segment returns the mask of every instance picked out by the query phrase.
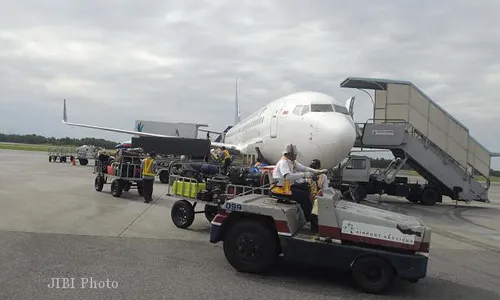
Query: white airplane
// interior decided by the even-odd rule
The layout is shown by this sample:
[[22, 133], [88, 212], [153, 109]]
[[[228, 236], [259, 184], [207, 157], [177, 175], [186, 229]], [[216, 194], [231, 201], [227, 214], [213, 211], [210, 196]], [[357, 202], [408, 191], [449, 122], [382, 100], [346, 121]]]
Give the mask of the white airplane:
[[[238, 123], [227, 131], [222, 142], [211, 142], [211, 147], [220, 147], [224, 146], [229, 150], [236, 150], [242, 154], [253, 155], [262, 159], [272, 165], [276, 164], [281, 157], [284, 146], [289, 143], [296, 145], [298, 152], [297, 160], [306, 165], [313, 159], [320, 159], [322, 168], [333, 168], [343, 161], [353, 148], [356, 137], [356, 127], [352, 117], [352, 108], [354, 97], [348, 99], [345, 106], [326, 94], [316, 92], [306, 91], [291, 94], [273, 101], [269, 103], [239, 123], [239, 105], [238, 100], [236, 96], [236, 119]], [[64, 100], [63, 123], [67, 125], [90, 128], [141, 136], [173, 138], [179, 138], [176, 136], [172, 136], [83, 124], [71, 123], [67, 121], [66, 100]]]

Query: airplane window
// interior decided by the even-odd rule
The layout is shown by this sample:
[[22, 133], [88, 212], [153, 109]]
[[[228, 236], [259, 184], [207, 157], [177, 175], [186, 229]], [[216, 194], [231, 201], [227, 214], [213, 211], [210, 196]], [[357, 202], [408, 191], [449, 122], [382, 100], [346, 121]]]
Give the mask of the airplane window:
[[333, 105], [336, 112], [337, 112], [348, 115], [349, 114], [347, 108], [342, 106], [337, 105]]
[[293, 112], [295, 114], [300, 116], [301, 115], [302, 105], [297, 105], [299, 106], [296, 106]]
[[332, 105], [330, 104], [311, 104], [311, 112], [332, 112], [334, 111]]
[[301, 115], [303, 115], [309, 112], [309, 105], [304, 105], [302, 109]]

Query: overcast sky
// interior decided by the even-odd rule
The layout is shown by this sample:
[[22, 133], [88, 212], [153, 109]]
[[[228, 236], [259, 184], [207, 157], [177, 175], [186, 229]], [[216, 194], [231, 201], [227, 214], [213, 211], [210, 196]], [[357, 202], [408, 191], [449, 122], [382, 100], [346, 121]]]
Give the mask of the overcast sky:
[[[355, 121], [363, 121], [372, 115], [371, 100], [363, 92], [339, 87], [340, 82], [350, 76], [398, 79], [411, 81], [469, 128], [472, 135], [491, 151], [500, 151], [499, 127], [500, 101], [500, 1], [366, 1], [302, 0], [203, 1], [197, 0], [160, 1], [146, 0], [138, 1], [40, 0], [10, 1], [2, 0], [0, 14], [0, 133], [35, 133], [48, 136], [101, 137], [118, 141], [128, 140], [130, 136], [65, 126], [61, 123], [63, 98], [68, 99], [68, 116], [70, 121], [132, 129], [136, 119], [206, 123], [214, 130], [221, 130], [233, 123], [234, 115], [235, 77], [240, 77], [240, 97], [242, 118], [266, 103], [280, 96], [303, 90], [313, 90], [329, 94], [343, 102], [352, 95], [356, 95]], [[499, 169], [500, 159], [493, 159], [493, 166]]]

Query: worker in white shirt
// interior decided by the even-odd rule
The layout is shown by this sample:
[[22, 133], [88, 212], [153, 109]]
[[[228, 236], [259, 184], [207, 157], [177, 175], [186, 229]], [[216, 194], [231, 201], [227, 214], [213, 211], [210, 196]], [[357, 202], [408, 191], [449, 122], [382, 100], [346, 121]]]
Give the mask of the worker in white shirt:
[[304, 213], [306, 220], [310, 221], [310, 214], [312, 210], [312, 206], [311, 191], [309, 183], [304, 179], [310, 179], [317, 180], [318, 175], [326, 173], [328, 170], [317, 170], [303, 165], [296, 161], [297, 155], [297, 149], [295, 145], [291, 144], [287, 144], [282, 153], [283, 155], [276, 165], [273, 172], [273, 179], [277, 181], [271, 189], [271, 193], [278, 196], [288, 198], [295, 201], [300, 204]]

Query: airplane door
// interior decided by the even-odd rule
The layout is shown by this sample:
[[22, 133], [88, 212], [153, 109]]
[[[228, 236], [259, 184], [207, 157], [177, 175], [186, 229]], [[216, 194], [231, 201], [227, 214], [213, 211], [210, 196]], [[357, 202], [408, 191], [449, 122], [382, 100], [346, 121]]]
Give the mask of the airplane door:
[[277, 136], [278, 119], [279, 113], [284, 104], [283, 103], [277, 107], [274, 112], [271, 118], [270, 125], [270, 137], [272, 138], [276, 138]]

